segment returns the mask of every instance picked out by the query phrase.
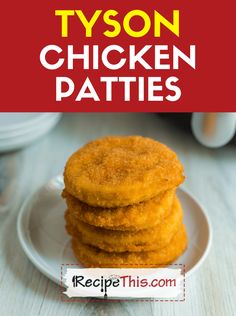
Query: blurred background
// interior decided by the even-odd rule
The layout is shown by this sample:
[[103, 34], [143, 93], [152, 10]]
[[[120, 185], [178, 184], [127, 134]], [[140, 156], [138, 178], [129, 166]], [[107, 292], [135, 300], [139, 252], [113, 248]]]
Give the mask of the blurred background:
[[[192, 135], [203, 145], [210, 148], [216, 148], [224, 146], [234, 138], [236, 127], [236, 113], [165, 113], [163, 114], [159, 114], [159, 117], [166, 120], [170, 125], [174, 125], [180, 129], [185, 130], [185, 132]], [[19, 149], [28, 145], [36, 141], [54, 128], [63, 115], [59, 113], [0, 113], [0, 153]], [[97, 114], [94, 116], [93, 114], [73, 114], [79, 119], [89, 120], [89, 115], [90, 115], [92, 120], [97, 119], [109, 117], [109, 119], [114, 121], [120, 120], [116, 113], [114, 114]], [[123, 124], [122, 128], [118, 132], [119, 134], [126, 133], [128, 127]], [[107, 133], [113, 133], [113, 128], [111, 128]], [[93, 129], [98, 133], [101, 131]], [[108, 120], [105, 124], [109, 125]]]

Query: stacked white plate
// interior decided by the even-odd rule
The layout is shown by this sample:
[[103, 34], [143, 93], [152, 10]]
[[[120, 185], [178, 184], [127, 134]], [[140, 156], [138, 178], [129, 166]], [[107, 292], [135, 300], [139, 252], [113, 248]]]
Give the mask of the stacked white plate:
[[61, 113], [0, 113], [0, 152], [5, 152], [18, 149], [26, 146], [47, 133], [54, 127], [61, 117]]

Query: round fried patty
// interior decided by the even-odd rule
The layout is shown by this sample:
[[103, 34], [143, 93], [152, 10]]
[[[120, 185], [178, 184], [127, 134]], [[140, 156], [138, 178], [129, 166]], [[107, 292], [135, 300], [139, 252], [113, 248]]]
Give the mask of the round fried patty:
[[127, 136], [119, 137], [111, 136], [98, 139], [89, 143], [74, 153], [69, 159], [66, 164], [64, 172], [64, 179], [66, 191], [83, 202], [92, 206], [111, 207], [127, 206], [147, 200], [159, 194], [159, 193], [176, 187], [182, 183], [184, 179], [183, 172], [183, 167], [175, 153], [165, 145], [158, 142], [152, 139], [139, 136]]
[[161, 249], [168, 244], [177, 231], [181, 226], [183, 215], [182, 208], [177, 198], [175, 198], [171, 213], [159, 224], [152, 228], [135, 231], [117, 231], [100, 228], [87, 224], [79, 220], [74, 220], [69, 211], [66, 212], [65, 218], [67, 223], [66, 227], [68, 232], [73, 236], [81, 239], [85, 243], [99, 248], [106, 251], [111, 252], [140, 251], [148, 251]]
[[182, 224], [181, 228], [174, 236], [168, 245], [160, 250], [154, 251], [130, 252], [121, 252], [123, 253], [115, 252], [111, 253], [100, 249], [93, 246], [88, 245], [84, 243], [78, 238], [72, 238], [72, 247], [75, 255], [79, 262], [83, 264], [87, 267], [115, 267], [119, 268], [132, 267], [157, 267], [161, 265], [165, 266], [176, 260], [183, 252], [187, 246], [187, 236], [185, 228], [183, 224]]
[[74, 219], [73, 221], [80, 220], [88, 224], [95, 226], [113, 230], [127, 230], [131, 231], [154, 227], [163, 221], [165, 217], [169, 215], [171, 211], [175, 194], [175, 188], [161, 193], [149, 200], [132, 205], [123, 207], [112, 208], [92, 207], [76, 199], [65, 190], [63, 191], [62, 196], [65, 198], [69, 212]]

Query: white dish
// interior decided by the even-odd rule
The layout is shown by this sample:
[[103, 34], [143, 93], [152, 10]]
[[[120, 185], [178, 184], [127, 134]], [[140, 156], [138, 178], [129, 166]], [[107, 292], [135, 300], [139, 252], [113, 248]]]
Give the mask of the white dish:
[[[35, 266], [45, 275], [56, 283], [61, 284], [61, 264], [65, 263], [70, 264], [78, 263], [76, 260], [70, 247], [70, 236], [65, 232], [64, 214], [66, 206], [60, 195], [64, 185], [62, 177], [58, 176], [45, 185], [33, 195], [28, 198], [20, 209], [17, 222], [17, 230], [20, 243], [25, 253]], [[204, 261], [209, 251], [212, 237], [211, 228], [208, 218], [203, 207], [188, 193], [184, 189], [179, 189], [178, 194], [184, 209], [184, 219], [189, 239], [188, 250], [174, 263], [180, 263], [185, 264], [187, 277], [195, 271]]]
[[[3, 130], [0, 126], [0, 142], [4, 140], [9, 140], [15, 137], [24, 136], [25, 134], [33, 132], [34, 130], [38, 128], [38, 129], [42, 127], [50, 121], [54, 120], [54, 119], [62, 114], [59, 113], [42, 113], [45, 114], [39, 117], [38, 116], [37, 122], [34, 118], [31, 123], [31, 125], [29, 121], [27, 121], [27, 124], [22, 124], [21, 127], [13, 129], [10, 128], [8, 131], [7, 129]], [[0, 122], [2, 118], [0, 112]], [[12, 115], [15, 116], [14, 112]], [[21, 115], [21, 113], [18, 114]], [[12, 127], [11, 124], [10, 127]]]
[[28, 126], [26, 130], [23, 128], [18, 131], [19, 132], [14, 132], [14, 136], [11, 130], [11, 136], [9, 135], [4, 137], [1, 133], [0, 142], [0, 152], [4, 152], [12, 150], [15, 150], [23, 147], [26, 146], [35, 140], [39, 138], [51, 130], [56, 124], [59, 120], [61, 116], [61, 114], [55, 114], [49, 116], [39, 123], [33, 126]]
[[3, 133], [20, 129], [27, 127], [33, 126], [43, 120], [52, 115], [52, 113], [44, 113], [46, 112], [40, 113], [33, 112], [23, 113], [13, 112], [10, 112], [6, 113], [0, 113], [0, 133]]

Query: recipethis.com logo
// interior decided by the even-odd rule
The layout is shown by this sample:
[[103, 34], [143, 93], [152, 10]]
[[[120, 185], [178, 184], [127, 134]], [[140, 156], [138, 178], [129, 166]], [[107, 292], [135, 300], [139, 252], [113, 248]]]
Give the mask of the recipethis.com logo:
[[62, 284], [64, 284], [67, 290], [62, 292], [70, 298], [79, 297], [112, 298], [122, 299], [133, 298], [154, 298], [179, 301], [184, 300], [184, 270], [182, 265], [174, 265], [167, 268], [118, 268], [81, 268], [77, 267], [72, 269], [69, 265], [62, 266]]

